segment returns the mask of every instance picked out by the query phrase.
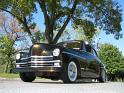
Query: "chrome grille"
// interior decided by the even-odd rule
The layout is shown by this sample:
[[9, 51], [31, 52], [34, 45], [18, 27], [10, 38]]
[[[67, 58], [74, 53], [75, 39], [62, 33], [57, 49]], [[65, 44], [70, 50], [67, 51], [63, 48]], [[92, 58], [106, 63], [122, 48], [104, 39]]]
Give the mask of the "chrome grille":
[[20, 63], [16, 63], [16, 67], [18, 64], [18, 67], [57, 67], [53, 65], [55, 64], [53, 63], [60, 63], [61, 65], [61, 61], [59, 60], [53, 60], [53, 56], [33, 56], [26, 58], [22, 58]]
[[28, 63], [28, 66], [32, 66], [30, 67], [37, 66], [35, 67], [40, 66], [42, 66], [40, 67], [45, 66], [53, 66], [55, 64], [51, 63]]
[[53, 56], [36, 56], [38, 57], [32, 56], [31, 59], [31, 61], [49, 61], [53, 60]]

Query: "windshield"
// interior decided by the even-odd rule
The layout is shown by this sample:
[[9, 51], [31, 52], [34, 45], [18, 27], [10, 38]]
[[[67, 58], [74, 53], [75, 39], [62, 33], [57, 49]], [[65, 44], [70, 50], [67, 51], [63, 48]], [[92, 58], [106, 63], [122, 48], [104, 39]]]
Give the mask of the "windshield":
[[78, 50], [81, 48], [81, 42], [77, 41], [73, 42], [69, 42], [58, 44], [61, 45], [64, 47], [65, 47]]

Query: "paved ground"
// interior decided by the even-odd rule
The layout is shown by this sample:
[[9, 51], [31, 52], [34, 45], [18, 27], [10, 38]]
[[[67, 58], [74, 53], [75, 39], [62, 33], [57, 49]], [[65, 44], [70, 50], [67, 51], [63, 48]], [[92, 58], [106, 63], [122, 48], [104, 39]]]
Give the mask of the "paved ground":
[[119, 82], [115, 82], [99, 83], [87, 83], [85, 82], [73, 84], [64, 84], [60, 81], [53, 81], [45, 79], [39, 80], [37, 80], [32, 83], [27, 83], [23, 82], [20, 80], [10, 80], [0, 79], [0, 93], [124, 93], [124, 83]]

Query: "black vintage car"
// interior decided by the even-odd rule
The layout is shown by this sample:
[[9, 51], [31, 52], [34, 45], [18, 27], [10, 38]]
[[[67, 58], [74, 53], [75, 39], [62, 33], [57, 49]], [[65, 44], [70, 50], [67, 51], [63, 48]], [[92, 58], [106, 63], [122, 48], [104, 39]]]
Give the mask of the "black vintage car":
[[32, 45], [29, 51], [30, 52], [21, 52], [16, 55], [16, 72], [17, 70], [20, 74], [20, 78], [25, 82], [33, 82], [31, 81], [35, 80], [36, 76], [38, 77], [49, 78], [53, 80], [57, 80], [59, 79], [63, 80], [64, 83], [72, 83], [76, 82], [77, 79], [86, 78], [97, 79], [101, 82], [105, 82], [106, 80], [106, 70], [104, 65], [100, 60], [94, 48], [89, 44], [83, 41], [74, 40], [72, 41], [62, 42], [55, 45], [52, 45], [43, 43], [39, 43]]

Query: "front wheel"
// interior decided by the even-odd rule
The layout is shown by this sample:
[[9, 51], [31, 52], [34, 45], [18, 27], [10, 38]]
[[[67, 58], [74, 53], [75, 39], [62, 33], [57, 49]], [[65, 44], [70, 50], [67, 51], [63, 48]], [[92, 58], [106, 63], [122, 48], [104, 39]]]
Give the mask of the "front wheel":
[[21, 72], [23, 73], [19, 73], [21, 80], [25, 82], [30, 82], [34, 81], [36, 77], [34, 73], [28, 72]]
[[72, 83], [76, 82], [77, 78], [77, 74], [78, 70], [77, 72], [77, 66], [75, 62], [73, 61], [72, 61], [68, 63], [64, 63], [63, 67], [62, 78], [63, 82], [66, 83]]

